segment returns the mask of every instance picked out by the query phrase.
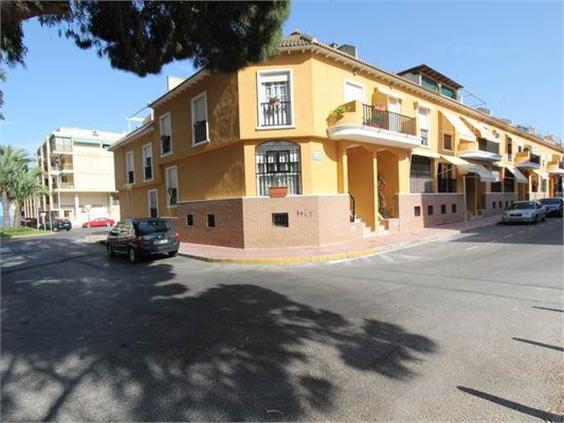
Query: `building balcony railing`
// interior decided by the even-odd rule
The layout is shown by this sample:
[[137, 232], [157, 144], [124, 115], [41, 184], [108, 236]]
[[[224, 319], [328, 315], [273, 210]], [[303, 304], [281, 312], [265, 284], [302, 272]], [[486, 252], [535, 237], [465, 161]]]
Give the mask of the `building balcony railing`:
[[207, 120], [203, 120], [198, 122], [194, 123], [193, 127], [194, 133], [194, 144], [206, 141], [208, 140], [208, 124]]
[[55, 185], [54, 189], [74, 189], [74, 183], [61, 183], [57, 185]]
[[422, 145], [422, 137], [416, 136], [416, 119], [411, 117], [381, 109], [371, 105], [364, 104], [356, 100], [339, 106], [330, 113], [327, 119], [329, 139], [346, 140], [392, 147], [411, 149]]
[[494, 142], [486, 140], [487, 139], [479, 139], [478, 144], [478, 146], [479, 150], [490, 153], [499, 154], [499, 143]]
[[415, 136], [416, 134], [416, 119], [398, 113], [377, 109], [374, 106], [363, 104], [363, 125], [402, 133]]
[[515, 154], [515, 159], [514, 161], [517, 167], [526, 168], [537, 169], [541, 167], [540, 162], [540, 156], [531, 152], [527, 150], [525, 150]]
[[271, 127], [288, 126], [292, 125], [291, 101], [281, 101], [279, 102], [266, 102], [260, 104], [260, 127]]

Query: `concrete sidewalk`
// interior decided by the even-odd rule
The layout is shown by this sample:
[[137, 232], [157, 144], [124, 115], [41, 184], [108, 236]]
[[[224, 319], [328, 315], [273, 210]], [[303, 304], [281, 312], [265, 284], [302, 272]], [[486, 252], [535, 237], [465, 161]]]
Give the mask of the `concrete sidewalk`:
[[500, 222], [500, 215], [470, 220], [465, 227], [463, 222], [425, 228], [420, 230], [398, 234], [381, 235], [360, 240], [319, 247], [294, 247], [259, 249], [242, 249], [181, 242], [179, 255], [196, 259], [214, 262], [254, 264], [282, 264], [332, 261], [348, 259], [374, 254], [424, 243], [449, 238], [482, 226], [492, 225]]

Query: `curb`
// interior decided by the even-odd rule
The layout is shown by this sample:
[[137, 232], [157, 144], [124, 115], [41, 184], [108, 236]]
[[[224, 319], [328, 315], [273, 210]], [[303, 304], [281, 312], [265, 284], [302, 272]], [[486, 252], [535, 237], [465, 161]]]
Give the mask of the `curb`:
[[244, 264], [276, 264], [281, 265], [320, 262], [339, 261], [358, 258], [402, 249], [433, 242], [451, 239], [459, 237], [469, 231], [482, 227], [495, 225], [499, 223], [497, 220], [468, 228], [465, 228], [454, 231], [451, 234], [430, 236], [425, 238], [400, 242], [384, 246], [376, 247], [371, 247], [355, 250], [325, 255], [314, 256], [296, 257], [264, 258], [218, 258], [178, 252], [178, 255], [184, 257], [206, 262], [217, 263]]
[[377, 247], [370, 247], [357, 250], [318, 256], [292, 257], [270, 258], [218, 258], [194, 255], [195, 254], [178, 253], [179, 256], [185, 257], [197, 260], [216, 263], [247, 264], [278, 264], [282, 265], [287, 264], [294, 264], [318, 262], [323, 262], [339, 260], [343, 260], [357, 258], [377, 253]]

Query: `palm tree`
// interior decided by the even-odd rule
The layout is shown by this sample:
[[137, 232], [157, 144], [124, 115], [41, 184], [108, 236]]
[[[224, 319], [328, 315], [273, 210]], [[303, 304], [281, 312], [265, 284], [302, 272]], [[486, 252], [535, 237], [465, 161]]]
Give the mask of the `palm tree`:
[[31, 160], [26, 152], [22, 149], [6, 145], [0, 145], [0, 190], [2, 202], [3, 220], [3, 229], [11, 226], [9, 214], [10, 198], [16, 176], [18, 173], [27, 168], [27, 165]]
[[29, 198], [32, 198], [45, 193], [45, 188], [41, 185], [39, 177], [40, 177], [40, 169], [36, 168], [30, 169], [25, 168], [16, 173], [15, 177], [11, 186], [11, 190], [9, 195], [11, 200], [14, 202], [14, 226], [18, 228], [21, 224], [21, 207], [25, 200]]

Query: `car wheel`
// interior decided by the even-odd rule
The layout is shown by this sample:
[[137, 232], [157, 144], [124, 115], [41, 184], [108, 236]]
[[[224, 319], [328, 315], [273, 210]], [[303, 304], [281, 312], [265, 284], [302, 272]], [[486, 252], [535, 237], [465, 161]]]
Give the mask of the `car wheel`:
[[130, 248], [128, 254], [129, 261], [133, 264], [137, 262], [138, 260], [137, 255], [134, 248]]
[[107, 243], [106, 247], [108, 255], [108, 256], [113, 257], [115, 256], [115, 251], [114, 251], [112, 246], [108, 243]]
[[173, 257], [177, 255], [178, 251], [172, 251], [168, 253], [169, 257]]

